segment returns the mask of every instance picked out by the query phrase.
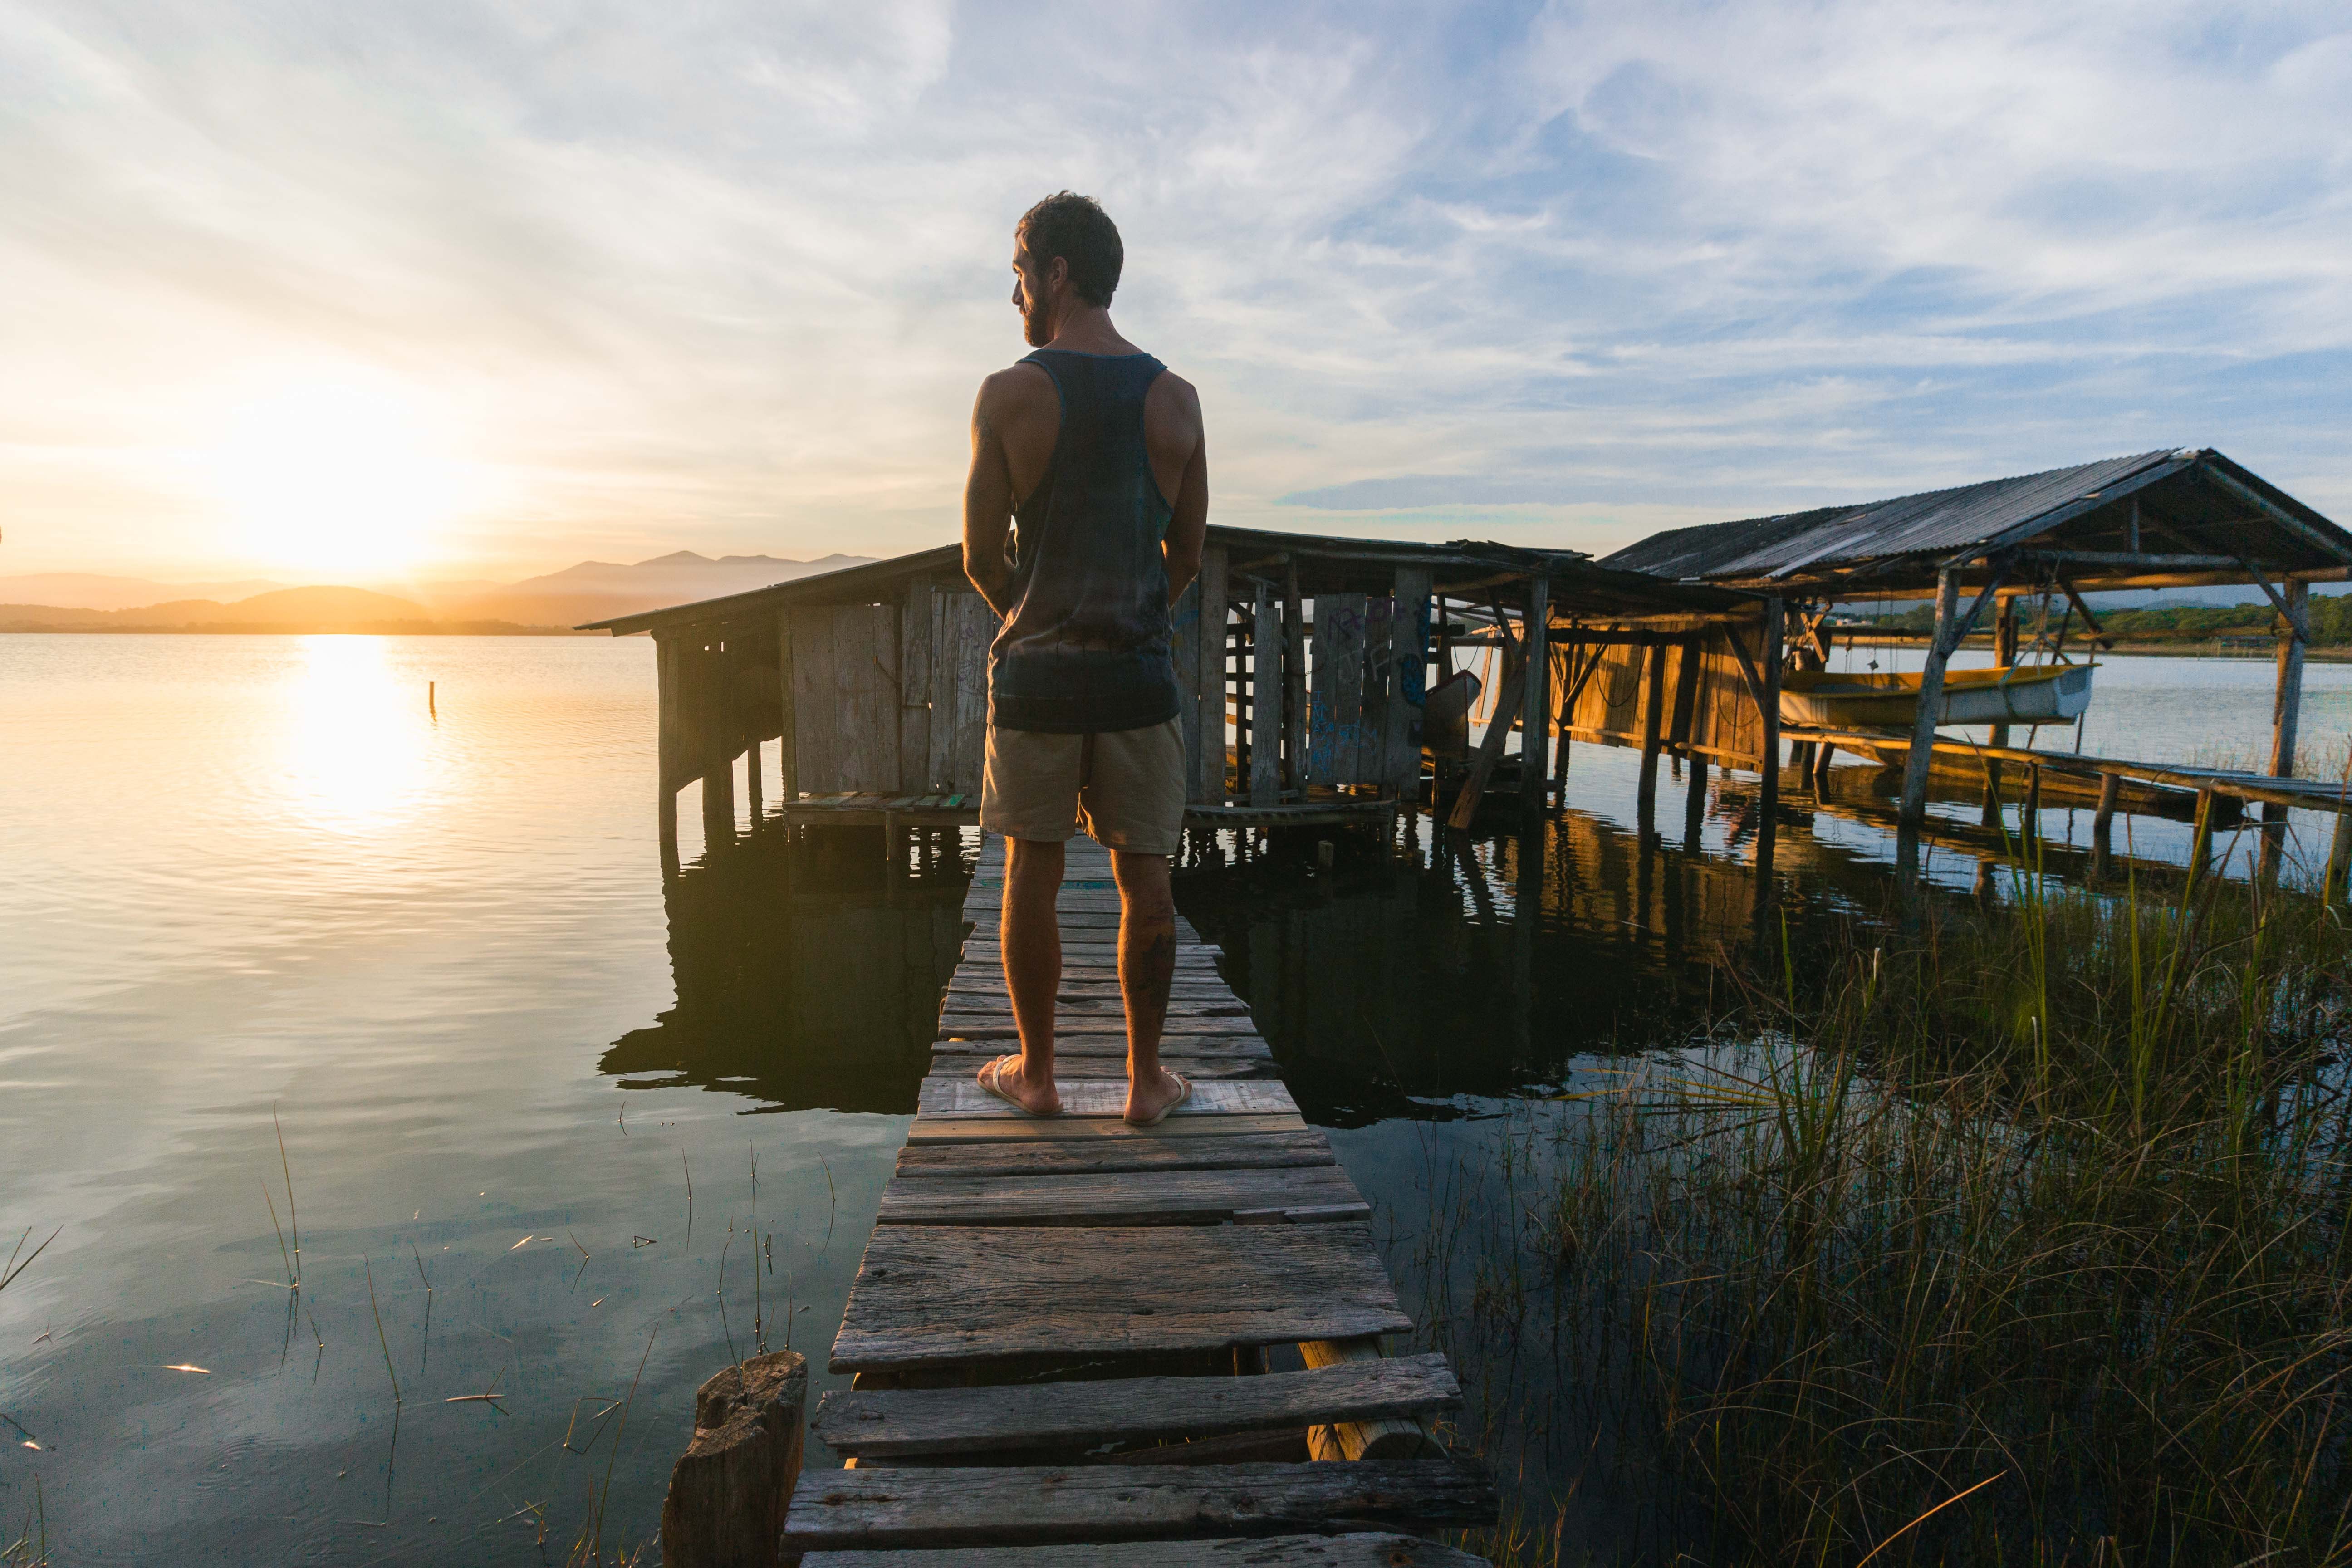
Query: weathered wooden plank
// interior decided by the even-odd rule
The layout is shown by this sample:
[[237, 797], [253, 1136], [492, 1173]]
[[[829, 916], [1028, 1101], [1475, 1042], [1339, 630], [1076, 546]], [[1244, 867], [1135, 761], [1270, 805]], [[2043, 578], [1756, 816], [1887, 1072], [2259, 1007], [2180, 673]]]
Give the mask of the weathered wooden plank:
[[[1297, 1114], [1297, 1106], [1285, 1085], [1278, 1082], [1219, 1081], [1196, 1084], [1190, 1098], [1171, 1113], [1171, 1119], [1226, 1115]], [[923, 1079], [919, 1093], [919, 1116], [1010, 1118], [1020, 1114], [968, 1077], [939, 1075]], [[1117, 1083], [1084, 1081], [1062, 1087], [1061, 1095], [1065, 1116], [1117, 1116], [1123, 1109], [1126, 1090]]]
[[[1197, 994], [1171, 998], [1167, 1016], [1223, 1018], [1229, 1029], [1247, 1030], [1250, 1014], [1248, 1006], [1226, 993], [1223, 995]], [[1010, 998], [1000, 992], [995, 994], [965, 987], [946, 994], [940, 1007], [943, 1017], [960, 1015], [1006, 1015], [1011, 1005]], [[1063, 993], [1055, 999], [1056, 1016], [1118, 1018], [1123, 1016], [1123, 1003], [1116, 992], [1105, 994]]]
[[834, 689], [831, 705], [841, 763], [841, 784], [854, 790], [884, 794], [899, 786], [897, 605], [887, 605], [834, 606]]
[[1221, 1224], [1247, 1214], [1266, 1224], [1307, 1210], [1307, 1224], [1343, 1217], [1368, 1221], [1369, 1206], [1343, 1171], [1332, 1165], [1290, 1168], [971, 1178], [939, 1177], [888, 1184], [882, 1197], [877, 1224], [971, 1225], [1142, 1226]]
[[1302, 1117], [1268, 1114], [1170, 1118], [1154, 1128], [1135, 1128], [1118, 1116], [1065, 1115], [1045, 1118], [916, 1117], [907, 1134], [908, 1143], [974, 1142], [1047, 1141], [1213, 1139], [1252, 1134], [1302, 1131], [1307, 1125]]
[[1364, 1224], [1089, 1227], [882, 1226], [872, 1232], [830, 1360], [835, 1373], [890, 1369], [1042, 1353], [1067, 1355], [1202, 1349], [1340, 1338], [1411, 1330]]
[[[1066, 973], [1056, 994], [1061, 1002], [1119, 1001], [1122, 992], [1116, 978], [1101, 978], [1090, 972], [1076, 975]], [[981, 967], [976, 974], [960, 971], [951, 980], [944, 995], [1004, 998], [1007, 994], [1003, 971]], [[1234, 999], [1234, 994], [1220, 977], [1187, 975], [1171, 983], [1171, 999], [1208, 1000]]]
[[1425, 693], [1432, 574], [1429, 568], [1402, 565], [1395, 570], [1388, 648], [1387, 710], [1382, 726], [1384, 754], [1380, 763], [1381, 780], [1398, 799], [1410, 802], [1419, 798], [1423, 743], [1422, 722]]
[[800, 788], [819, 795], [844, 789], [836, 729], [835, 660], [832, 609], [824, 605], [795, 608], [787, 613], [793, 647], [793, 669], [797, 783]]
[[901, 600], [898, 620], [897, 684], [899, 767], [889, 786], [916, 793], [916, 797], [930, 789], [931, 674], [933, 633], [929, 611], [932, 595], [929, 585], [919, 581], [908, 585]]
[[1097, 1545], [962, 1549], [941, 1552], [855, 1551], [813, 1552], [803, 1558], [803, 1568], [1486, 1568], [1486, 1560], [1411, 1536], [1383, 1533], [1321, 1534]]
[[1333, 1164], [1336, 1159], [1323, 1132], [1311, 1129], [1299, 1131], [1262, 1133], [1212, 1139], [1099, 1139], [1059, 1142], [908, 1144], [899, 1152], [896, 1173], [909, 1180], [943, 1176], [982, 1176], [1213, 1169], [1266, 1169]]
[[845, 1546], [977, 1546], [1181, 1539], [1240, 1532], [1267, 1534], [1374, 1525], [1492, 1524], [1497, 1509], [1494, 1489], [1482, 1468], [1450, 1459], [1403, 1463], [1255, 1464], [1191, 1467], [1031, 1467], [855, 1469], [807, 1478], [794, 1499], [786, 1527], [786, 1544], [804, 1550]]
[[[1260, 1035], [1235, 1032], [1231, 1034], [1187, 1036], [1163, 1040], [1163, 1055], [1170, 1059], [1230, 1056], [1263, 1060], [1271, 1058], [1270, 1047]], [[1055, 1044], [1056, 1058], [1094, 1058], [1123, 1059], [1127, 1050], [1124, 1035], [1111, 1032], [1062, 1035], [1058, 1030]], [[949, 1039], [933, 1042], [933, 1057], [966, 1057], [992, 1059], [1013, 1048], [1009, 1037], [989, 1039]]]
[[[941, 1016], [937, 1040], [1017, 1040], [1020, 1031], [1007, 1015], [964, 1014]], [[1057, 1015], [1055, 1029], [1056, 1040], [1090, 1035], [1126, 1037], [1126, 1025], [1118, 1014]], [[1163, 1026], [1164, 1040], [1197, 1036], [1218, 1037], [1247, 1031], [1250, 1021], [1245, 1017], [1170, 1018]]]
[[824, 1395], [811, 1434], [839, 1453], [856, 1457], [961, 1453], [1272, 1429], [1442, 1412], [1459, 1408], [1459, 1386], [1443, 1354], [1427, 1353], [1329, 1369], [1237, 1377], [1159, 1377], [993, 1387], [904, 1391], [852, 1391]]
[[[1268, 1079], [1275, 1075], [1271, 1059], [1236, 1055], [1192, 1056], [1162, 1051], [1162, 1064], [1191, 1078], [1205, 1079]], [[1118, 1054], [1083, 1055], [1056, 1051], [1055, 1075], [1057, 1082], [1094, 1079], [1125, 1081], [1127, 1072], [1123, 1045]], [[984, 1042], [979, 1051], [934, 1050], [929, 1069], [935, 1075], [974, 1077], [982, 1066], [1003, 1054], [1004, 1042]]]

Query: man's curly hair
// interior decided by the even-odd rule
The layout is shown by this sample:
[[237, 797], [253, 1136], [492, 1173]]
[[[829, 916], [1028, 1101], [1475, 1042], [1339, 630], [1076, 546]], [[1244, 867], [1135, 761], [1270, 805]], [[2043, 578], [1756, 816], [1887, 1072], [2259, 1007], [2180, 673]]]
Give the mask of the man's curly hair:
[[1123, 247], [1117, 226], [1094, 199], [1064, 190], [1035, 203], [1021, 218], [1016, 228], [1016, 243], [1041, 267], [1058, 256], [1066, 260], [1074, 291], [1089, 306], [1108, 307], [1118, 284], [1123, 265]]

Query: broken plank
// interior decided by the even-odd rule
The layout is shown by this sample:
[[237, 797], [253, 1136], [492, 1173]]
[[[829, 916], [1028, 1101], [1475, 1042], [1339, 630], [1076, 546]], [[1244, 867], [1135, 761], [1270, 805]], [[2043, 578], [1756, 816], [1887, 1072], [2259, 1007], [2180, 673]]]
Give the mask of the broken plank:
[[1412, 1536], [1383, 1533], [1320, 1534], [1120, 1544], [970, 1549], [947, 1552], [852, 1550], [810, 1553], [802, 1559], [803, 1568], [1486, 1568], [1486, 1560]]
[[910, 1144], [900, 1150], [896, 1169], [898, 1177], [915, 1180], [933, 1177], [1294, 1167], [1334, 1164], [1337, 1161], [1326, 1137], [1318, 1130], [1262, 1133], [1212, 1139], [1104, 1139], [1056, 1142]]
[[1064, 1355], [1211, 1349], [1411, 1331], [1365, 1224], [1178, 1227], [983, 1227], [881, 1225], [870, 1237], [830, 1359], [835, 1373], [893, 1369], [1045, 1353]]
[[1428, 1353], [1312, 1372], [1280, 1373], [1244, 1377], [1158, 1377], [992, 1387], [829, 1393], [821, 1400], [811, 1433], [839, 1453], [858, 1457], [980, 1452], [1060, 1444], [1081, 1445], [1268, 1429], [1443, 1412], [1459, 1407], [1461, 1391], [1443, 1354]]
[[[1297, 1106], [1285, 1085], [1277, 1081], [1252, 1082], [1213, 1081], [1196, 1084], [1190, 1097], [1171, 1112], [1169, 1120], [1227, 1114], [1297, 1114]], [[1019, 1114], [1005, 1101], [987, 1093], [973, 1079], [941, 1074], [925, 1078], [919, 1088], [918, 1114], [929, 1117], [1013, 1117]], [[1066, 1116], [1115, 1116], [1123, 1113], [1126, 1091], [1121, 1084], [1084, 1079], [1062, 1087], [1063, 1113]]]
[[1343, 1171], [1332, 1165], [1295, 1168], [971, 1178], [940, 1177], [888, 1183], [882, 1196], [877, 1220], [880, 1224], [998, 1226], [1013, 1225], [1107, 1226], [1203, 1225], [1231, 1222], [1240, 1212], [1312, 1223], [1370, 1219], [1369, 1206]]
[[793, 1500], [785, 1529], [785, 1545], [803, 1551], [838, 1546], [944, 1547], [1169, 1540], [1239, 1532], [1268, 1534], [1368, 1526], [1492, 1525], [1496, 1514], [1496, 1493], [1482, 1467], [1445, 1459], [1391, 1464], [1349, 1462], [1180, 1467], [1030, 1467], [856, 1469], [805, 1475]]

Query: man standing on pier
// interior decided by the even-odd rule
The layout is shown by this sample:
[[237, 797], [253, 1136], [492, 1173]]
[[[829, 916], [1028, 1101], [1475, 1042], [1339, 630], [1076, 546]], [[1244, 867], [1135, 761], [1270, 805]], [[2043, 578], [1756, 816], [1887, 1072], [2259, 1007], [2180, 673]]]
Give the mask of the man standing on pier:
[[1124, 261], [1118, 231], [1095, 201], [1066, 191], [1036, 203], [1015, 227], [1013, 300], [1034, 353], [983, 381], [974, 409], [963, 540], [964, 570], [1003, 622], [990, 651], [990, 706], [981, 826], [1007, 838], [1009, 858], [1002, 916], [1003, 961], [1023, 1049], [981, 1069], [981, 1086], [1029, 1115], [1054, 1115], [1061, 1107], [1054, 1079], [1055, 1013], [1063, 962], [1055, 908], [1066, 842], [1081, 824], [1109, 851], [1122, 904], [1118, 963], [1129, 1037], [1127, 1121], [1152, 1126], [1191, 1094], [1191, 1085], [1158, 1062], [1176, 947], [1169, 860], [1178, 848], [1186, 796], [1177, 685], [1170, 648], [1171, 606], [1199, 572], [1208, 502], [1203, 426], [1196, 390], [1118, 333], [1108, 311]]

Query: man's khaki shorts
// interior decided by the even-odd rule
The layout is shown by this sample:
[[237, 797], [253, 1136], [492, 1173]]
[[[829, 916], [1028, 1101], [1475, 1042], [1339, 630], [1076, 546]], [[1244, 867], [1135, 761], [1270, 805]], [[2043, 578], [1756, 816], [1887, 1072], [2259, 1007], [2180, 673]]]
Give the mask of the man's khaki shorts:
[[982, 829], [1019, 839], [1058, 842], [1069, 840], [1081, 826], [1107, 849], [1171, 856], [1178, 851], [1186, 796], [1181, 721], [1172, 719], [1158, 726], [1091, 734], [1054, 733], [988, 728], [981, 816]]

